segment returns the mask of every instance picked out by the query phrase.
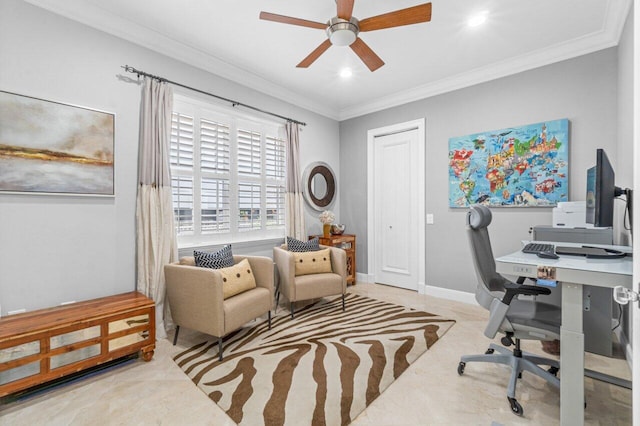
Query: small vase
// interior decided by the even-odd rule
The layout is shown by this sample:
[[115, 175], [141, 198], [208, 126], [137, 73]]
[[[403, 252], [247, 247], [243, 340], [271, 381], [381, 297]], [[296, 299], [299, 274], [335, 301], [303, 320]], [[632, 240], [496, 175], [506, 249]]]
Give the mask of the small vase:
[[331, 236], [330, 235], [331, 224], [323, 224], [323, 237], [327, 238]]

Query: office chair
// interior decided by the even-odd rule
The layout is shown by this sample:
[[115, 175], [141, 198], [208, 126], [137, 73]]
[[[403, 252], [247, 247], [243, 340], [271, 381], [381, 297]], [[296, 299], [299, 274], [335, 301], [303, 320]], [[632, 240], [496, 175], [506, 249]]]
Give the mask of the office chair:
[[[560, 384], [557, 374], [559, 370], [559, 362], [522, 351], [520, 345], [520, 339], [544, 341], [559, 339], [561, 319], [561, 312], [559, 307], [533, 300], [520, 300], [517, 296], [550, 294], [550, 288], [527, 285], [519, 285], [508, 280], [496, 272], [495, 262], [487, 229], [492, 219], [491, 211], [484, 205], [473, 205], [467, 215], [467, 231], [478, 282], [475, 297], [479, 304], [490, 311], [489, 321], [484, 332], [485, 336], [491, 339], [499, 332], [504, 334], [500, 342], [505, 346], [515, 345], [513, 351], [492, 343], [484, 354], [461, 356], [458, 368], [458, 374], [462, 375], [468, 362], [488, 362], [509, 365], [512, 370], [507, 392], [507, 396], [512, 412], [519, 416], [523, 416], [523, 409], [515, 397], [516, 381], [524, 370], [541, 377], [558, 389]], [[551, 366], [547, 371], [538, 365]]]

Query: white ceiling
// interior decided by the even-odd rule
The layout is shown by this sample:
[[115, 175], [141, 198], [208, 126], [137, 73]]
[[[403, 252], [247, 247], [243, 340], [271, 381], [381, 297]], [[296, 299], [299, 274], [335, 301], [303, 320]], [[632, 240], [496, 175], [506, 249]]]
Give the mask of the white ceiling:
[[[432, 22], [363, 33], [359, 36], [387, 63], [372, 74], [350, 48], [333, 46], [307, 69], [295, 68], [297, 64], [327, 38], [322, 30], [259, 20], [260, 10], [324, 23], [337, 14], [334, 0], [190, 0], [186, 2], [164, 0], [25, 0], [31, 3], [292, 103], [338, 120], [349, 118], [533, 68], [617, 45], [631, 2], [626, 0], [432, 0]], [[361, 19], [420, 4], [426, 0], [356, 0], [353, 15]], [[480, 11], [488, 11], [487, 23], [472, 29], [466, 25], [467, 18]], [[353, 68], [353, 76], [345, 81], [337, 73], [345, 67]], [[157, 69], [144, 71], [172, 78]], [[134, 57], [128, 65], [136, 66]]]

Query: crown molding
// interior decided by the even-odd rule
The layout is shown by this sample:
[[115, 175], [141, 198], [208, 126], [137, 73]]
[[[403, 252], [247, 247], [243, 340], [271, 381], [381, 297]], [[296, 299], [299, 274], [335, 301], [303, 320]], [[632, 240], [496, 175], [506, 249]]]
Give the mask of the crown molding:
[[[125, 40], [226, 79], [299, 107], [335, 120], [339, 119], [335, 108], [319, 102], [314, 102], [307, 97], [271, 82], [251, 72], [224, 61], [210, 54], [175, 40], [156, 31], [133, 22], [125, 18], [98, 7], [91, 3], [81, 2], [82, 7], [77, 7], [79, 0], [68, 0], [62, 5], [58, 2], [54, 2], [47, 0], [23, 0], [28, 3], [64, 17]], [[154, 73], [153, 69], [147, 71]]]
[[25, 0], [26, 2], [154, 51], [296, 106], [338, 121], [342, 121], [493, 80], [612, 47], [618, 44], [628, 14], [631, 8], [631, 0], [609, 0], [603, 26], [600, 30], [591, 34], [523, 55], [402, 91], [392, 95], [380, 97], [353, 107], [347, 107], [339, 110], [326, 103], [315, 101], [265, 79], [251, 72], [233, 65], [214, 56], [170, 38], [162, 34], [98, 7], [93, 4], [76, 0], [68, 0], [62, 4], [48, 0]]
[[342, 121], [453, 91], [537, 68], [591, 53], [618, 45], [631, 5], [631, 0], [611, 0], [608, 5], [607, 12], [603, 27], [600, 31], [585, 36], [560, 43], [553, 46], [479, 68], [412, 88], [392, 95], [381, 97], [358, 106], [340, 109], [337, 120]]

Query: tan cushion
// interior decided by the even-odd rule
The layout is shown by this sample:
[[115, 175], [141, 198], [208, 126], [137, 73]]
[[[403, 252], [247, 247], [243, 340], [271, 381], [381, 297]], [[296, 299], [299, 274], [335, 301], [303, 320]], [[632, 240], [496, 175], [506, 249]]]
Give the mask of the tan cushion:
[[195, 260], [193, 256], [189, 257], [183, 257], [179, 259], [179, 264], [182, 265], [195, 266]]
[[318, 274], [301, 276], [295, 278], [296, 292], [296, 300], [305, 300], [339, 294], [343, 294], [342, 278], [339, 274], [333, 273], [326, 273], [324, 274]]
[[224, 322], [225, 332], [229, 332], [239, 328], [248, 322], [268, 312], [271, 308], [273, 301], [270, 291], [264, 288], [258, 287], [256, 288], [239, 294], [224, 300], [223, 304], [224, 314]]
[[295, 266], [295, 276], [323, 273], [328, 273], [332, 272], [331, 266], [330, 249], [327, 249], [309, 252], [293, 253]]
[[231, 267], [218, 269], [222, 277], [223, 285], [223, 298], [225, 299], [256, 287], [255, 279], [248, 260], [244, 258], [243, 260]]

